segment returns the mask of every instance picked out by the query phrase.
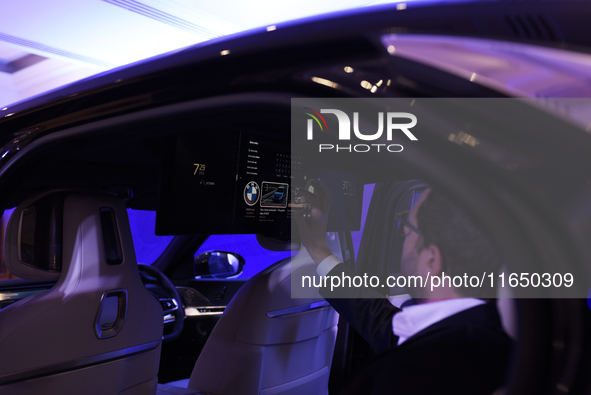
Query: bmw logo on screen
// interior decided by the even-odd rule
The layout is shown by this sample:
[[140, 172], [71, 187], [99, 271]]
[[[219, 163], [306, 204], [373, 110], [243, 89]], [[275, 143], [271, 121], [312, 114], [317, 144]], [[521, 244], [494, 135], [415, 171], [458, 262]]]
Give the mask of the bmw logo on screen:
[[253, 181], [250, 181], [246, 186], [244, 190], [244, 199], [247, 205], [252, 206], [256, 204], [259, 198], [259, 187], [257, 183]]

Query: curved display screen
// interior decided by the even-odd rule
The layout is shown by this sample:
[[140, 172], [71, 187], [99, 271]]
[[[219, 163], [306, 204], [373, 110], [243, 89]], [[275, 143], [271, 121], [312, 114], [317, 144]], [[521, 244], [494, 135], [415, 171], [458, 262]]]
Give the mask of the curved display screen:
[[[217, 130], [204, 138], [204, 133], [188, 132], [175, 134], [168, 144], [163, 166], [156, 225], [156, 234], [220, 234], [261, 233], [272, 236], [289, 237], [291, 228], [292, 190], [294, 186], [304, 187], [308, 176], [302, 168], [302, 158], [292, 158], [290, 140], [283, 140], [256, 133], [228, 129]], [[361, 204], [359, 193], [359, 203], [349, 210], [360, 218]], [[350, 195], [351, 189], [347, 183], [346, 195]], [[343, 183], [336, 178], [332, 177], [339, 186]], [[349, 176], [345, 182], [351, 182]]]

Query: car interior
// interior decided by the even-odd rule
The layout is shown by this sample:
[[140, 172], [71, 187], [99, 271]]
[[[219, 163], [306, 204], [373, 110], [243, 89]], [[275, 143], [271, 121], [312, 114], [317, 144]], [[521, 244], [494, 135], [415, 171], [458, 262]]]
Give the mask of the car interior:
[[[135, 115], [113, 122], [109, 128], [90, 126], [40, 153], [51, 156], [41, 167], [30, 167], [11, 203], [16, 207], [7, 226], [5, 252], [9, 271], [19, 278], [33, 281], [34, 288], [17, 287], [10, 305], [0, 311], [2, 318], [18, 323], [1, 328], [0, 343], [14, 347], [15, 356], [34, 337], [35, 365], [31, 364], [29, 353], [18, 363], [6, 360], [0, 383], [8, 395], [63, 387], [66, 394], [84, 390], [90, 377], [101, 378], [106, 368], [119, 372], [118, 380], [97, 380], [94, 393], [143, 393], [158, 380], [158, 393], [255, 394], [327, 393], [374, 355], [367, 343], [341, 320], [335, 312], [318, 294], [292, 298], [292, 281], [315, 271], [315, 265], [305, 250], [300, 248], [296, 230], [292, 230], [286, 203], [275, 201], [275, 191], [305, 182], [293, 179], [303, 172], [322, 182], [334, 201], [334, 212], [344, 218], [329, 218], [327, 241], [335, 255], [353, 267], [379, 250], [378, 264], [364, 270], [383, 277], [399, 270], [402, 238], [396, 236], [395, 211], [410, 210], [427, 185], [404, 171], [374, 172], [372, 162], [364, 169], [351, 169], [346, 160], [333, 161], [333, 168], [316, 170], [300, 159], [292, 161], [288, 136], [274, 133], [278, 123], [289, 131], [289, 106], [267, 106], [266, 123], [261, 125], [245, 103], [254, 101], [249, 97], [240, 97], [236, 105], [209, 111], [205, 117], [193, 107], [152, 119]], [[230, 235], [242, 233], [257, 234], [256, 241], [269, 253], [282, 251], [286, 256], [247, 279], [239, 277], [240, 271], [257, 262], [247, 261], [236, 250], [196, 253], [211, 234]], [[137, 264], [126, 209], [156, 211], [155, 233], [177, 235], [152, 265]], [[266, 213], [266, 222], [254, 221], [247, 192], [252, 177], [276, 186], [260, 191], [261, 204], [253, 207]], [[239, 264], [218, 276], [210, 269], [213, 256], [232, 256]], [[516, 331], [513, 313], [504, 314], [508, 331]], [[220, 126], [218, 115], [224, 111], [232, 113], [231, 121]], [[249, 161], [256, 155], [259, 177], [250, 173]], [[405, 290], [392, 288], [389, 295], [405, 294]], [[405, 299], [393, 298], [394, 305]], [[58, 352], [65, 347], [72, 352]]]
[[[0, 284], [0, 323], [0, 349], [11, 358], [0, 358], [0, 393], [10, 395], [31, 393], [90, 394], [336, 394], [374, 354], [366, 342], [312, 289], [309, 294], [292, 297], [293, 282], [316, 270], [291, 221], [292, 211], [307, 209], [294, 195], [295, 188], [308, 188], [311, 178], [322, 184], [331, 200], [326, 240], [333, 254], [353, 269], [370, 257], [379, 256], [374, 265], [363, 269], [381, 278], [400, 271], [401, 238], [397, 238], [395, 212], [411, 209], [427, 185], [436, 185], [467, 208], [494, 236], [508, 258], [536, 261], [538, 251], [516, 216], [520, 194], [527, 186], [522, 175], [538, 164], [551, 175], [557, 161], [544, 161], [519, 128], [510, 128], [499, 111], [462, 135], [449, 133], [459, 127], [444, 123], [435, 109], [424, 134], [433, 140], [418, 148], [408, 145], [408, 155], [371, 156], [362, 166], [337, 153], [320, 167], [297, 154], [291, 139], [292, 97], [366, 97], [378, 91], [381, 97], [408, 98], [406, 106], [413, 106], [414, 97], [504, 97], [506, 93], [423, 63], [366, 48], [363, 41], [355, 55], [340, 59], [313, 63], [305, 70], [284, 69], [270, 74], [246, 63], [243, 77], [236, 77], [215, 95], [158, 105], [166, 97], [185, 97], [187, 86], [157, 89], [147, 100], [154, 106], [124, 113], [112, 109], [131, 102], [116, 99], [116, 92], [87, 98], [60, 115], [73, 118], [67, 127], [32, 140], [0, 173], [6, 193], [2, 197], [3, 210], [12, 210], [3, 245], [6, 266], [15, 279]], [[578, 301], [513, 300], [506, 294], [498, 304], [506, 331], [516, 340], [504, 390], [513, 387], [531, 393], [554, 382], [574, 383], [564, 364], [575, 358], [582, 368], [590, 364], [586, 353], [577, 354], [574, 349], [589, 350], [590, 344], [582, 332], [591, 319]], [[155, 212], [154, 233], [173, 237], [165, 249], [151, 262], [139, 262], [135, 252], [129, 210]], [[223, 241], [235, 235], [251, 235], [264, 252], [252, 259]], [[565, 308], [582, 322], [576, 328], [559, 319]], [[388, 289], [394, 304], [402, 303], [405, 289]], [[102, 115], [85, 119], [79, 112], [90, 112], [100, 106]], [[551, 146], [553, 137], [539, 134], [539, 146]], [[575, 126], [558, 120], [567, 135]], [[201, 248], [217, 237], [221, 238], [214, 248]], [[477, 111], [464, 101], [466, 115]], [[560, 177], [548, 177], [547, 188]], [[539, 115], [540, 124], [551, 116]], [[101, 102], [110, 94], [114, 102]]]
[[[276, 156], [289, 156], [289, 140], [271, 138], [261, 130], [252, 133], [253, 123], [247, 119], [242, 124], [204, 128], [212, 137], [202, 137], [203, 122], [196, 128], [194, 114], [187, 113], [175, 122], [171, 116], [152, 123], [135, 124], [132, 138], [114, 141], [101, 131], [84, 136], [86, 149], [76, 149], [50, 159], [51, 165], [34, 168], [32, 176], [19, 189], [27, 198], [17, 204], [7, 227], [5, 251], [8, 270], [19, 279], [32, 281], [37, 288], [21, 288], [3, 303], [2, 318], [16, 324], [2, 327], [2, 349], [10, 345], [23, 359], [6, 361], [1, 382], [3, 393], [37, 392], [45, 388], [63, 388], [66, 393], [87, 392], [88, 380], [94, 376], [93, 393], [145, 393], [161, 375], [161, 381], [189, 377], [187, 393], [326, 393], [337, 331], [338, 316], [321, 297], [292, 299], [290, 279], [294, 268], [303, 273], [314, 269], [309, 257], [292, 249], [298, 243], [290, 237], [291, 224], [286, 214], [286, 199], [275, 199], [277, 188], [284, 194], [289, 184], [289, 160], [276, 167]], [[225, 273], [197, 275], [196, 251], [210, 233], [258, 233], [257, 242], [267, 249], [282, 251], [285, 257], [248, 279], [230, 278]], [[259, 151], [266, 150], [259, 168], [269, 167], [270, 173], [263, 176], [275, 184], [261, 187], [261, 199], [267, 194], [270, 214], [280, 210], [282, 215], [268, 225], [228, 220], [234, 203], [232, 179], [232, 144], [259, 139]], [[137, 265], [126, 207], [137, 210], [163, 210], [164, 214], [155, 221], [165, 234], [179, 234], [154, 265]], [[186, 178], [172, 179], [185, 162], [183, 149], [191, 146], [189, 174], [193, 176], [196, 155], [206, 164], [206, 192], [183, 191]], [[20, 352], [28, 344], [40, 355], [31, 365], [30, 354]], [[180, 391], [177, 386], [160, 385], [158, 392]], [[230, 270], [237, 272], [257, 262], [243, 262]], [[202, 218], [197, 225], [182, 221], [190, 216]], [[130, 124], [123, 123], [119, 128], [130, 130]], [[50, 182], [51, 188], [44, 187], [43, 179]], [[178, 212], [165, 211], [186, 206]], [[226, 138], [218, 139], [225, 128]], [[108, 374], [113, 380], [100, 379]], [[35, 295], [22, 298], [29, 291]], [[57, 351], [66, 347], [70, 353]], [[35, 337], [34, 345], [26, 340]]]

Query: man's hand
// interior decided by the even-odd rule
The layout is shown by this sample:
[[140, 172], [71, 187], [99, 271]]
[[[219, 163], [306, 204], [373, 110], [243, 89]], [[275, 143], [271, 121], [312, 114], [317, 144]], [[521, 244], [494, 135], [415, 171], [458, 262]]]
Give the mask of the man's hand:
[[313, 180], [311, 182], [314, 193], [301, 189], [296, 190], [296, 195], [303, 196], [307, 200], [311, 207], [309, 219], [305, 219], [302, 211], [297, 211], [293, 213], [295, 219], [298, 226], [301, 242], [306, 248], [313, 260], [318, 264], [333, 253], [326, 246], [325, 238], [326, 236], [326, 227], [329, 208], [326, 196], [324, 192], [318, 183]]

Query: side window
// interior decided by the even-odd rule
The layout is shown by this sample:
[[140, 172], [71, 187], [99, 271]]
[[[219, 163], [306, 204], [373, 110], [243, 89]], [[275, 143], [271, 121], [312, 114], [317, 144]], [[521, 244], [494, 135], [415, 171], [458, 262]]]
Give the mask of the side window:
[[156, 211], [150, 211], [128, 209], [128, 214], [137, 262], [141, 264], [152, 264], [163, 252], [167, 247], [175, 236], [159, 236], [155, 235], [155, 231]]
[[[402, 246], [404, 239], [397, 230], [400, 225], [395, 215], [410, 211], [427, 185], [418, 180], [405, 181], [376, 185], [374, 189], [364, 228], [357, 261], [358, 268], [362, 266], [365, 272], [384, 278], [400, 271], [400, 261]], [[364, 198], [364, 206], [368, 205]]]
[[205, 252], [214, 250], [232, 252], [239, 254], [245, 259], [244, 271], [237, 278], [247, 279], [271, 265], [283, 259], [291, 256], [291, 251], [270, 251], [260, 246], [254, 234], [241, 234], [237, 235], [212, 235], [203, 243], [195, 254], [195, 256]]
[[[252, 234], [240, 235], [212, 235], [201, 246], [194, 256], [196, 256], [203, 252], [215, 250], [233, 252], [240, 254], [245, 260], [244, 272], [238, 278], [247, 279], [271, 265], [283, 259], [291, 256], [291, 251], [285, 251], [278, 252], [267, 250], [260, 246], [256, 239], [256, 235]], [[359, 231], [351, 232], [356, 257], [357, 257], [369, 206], [372, 196], [374, 190], [375, 184], [367, 184], [364, 187], [361, 227]]]

